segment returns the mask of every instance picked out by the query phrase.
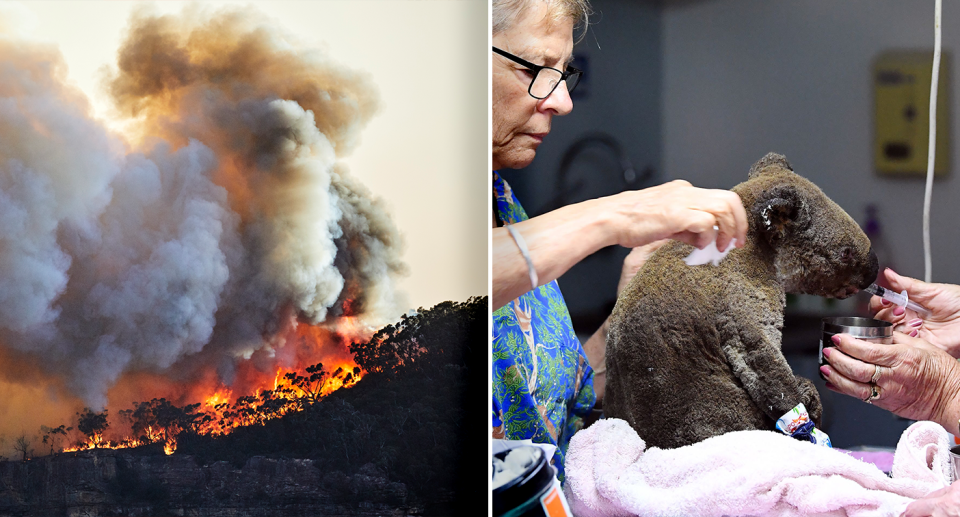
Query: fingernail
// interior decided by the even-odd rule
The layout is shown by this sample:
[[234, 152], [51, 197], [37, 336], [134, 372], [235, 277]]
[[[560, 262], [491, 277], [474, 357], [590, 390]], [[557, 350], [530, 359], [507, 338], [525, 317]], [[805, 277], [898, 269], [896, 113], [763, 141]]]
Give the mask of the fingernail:
[[911, 338], [912, 337], [917, 337], [919, 332], [919, 330], [914, 330], [909, 334]]
[[922, 326], [923, 320], [919, 318], [916, 318], [908, 322], [908, 325], [912, 327], [918, 327]]
[[893, 310], [893, 314], [896, 316], [900, 316], [904, 314], [905, 310], [903, 307], [899, 306]]
[[838, 335], [833, 335], [832, 337], [831, 335], [831, 340], [834, 344], [839, 345], [840, 343], [840, 336]]
[[885, 299], [881, 299], [881, 302], [880, 302], [882, 306], [887, 306], [891, 304], [891, 302], [890, 302]]
[[831, 353], [833, 349], [831, 348], [824, 348], [823, 351], [823, 356], [829, 358], [830, 354]]
[[825, 365], [820, 367], [820, 371], [823, 375], [825, 377], [829, 377], [829, 376], [832, 372], [832, 370], [827, 366]]

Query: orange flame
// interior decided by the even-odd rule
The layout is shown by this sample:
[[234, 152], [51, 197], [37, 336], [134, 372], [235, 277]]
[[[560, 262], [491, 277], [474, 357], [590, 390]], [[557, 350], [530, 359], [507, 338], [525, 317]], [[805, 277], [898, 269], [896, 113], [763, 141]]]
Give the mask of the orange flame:
[[232, 394], [231, 390], [224, 388], [218, 390], [211, 395], [205, 399], [204, 404], [206, 407], [213, 408], [221, 404], [229, 402]]
[[[348, 346], [353, 342], [368, 339], [374, 332], [356, 317], [345, 316], [338, 318], [333, 325], [310, 325], [299, 322], [291, 315], [282, 329], [270, 341], [273, 347], [268, 352], [257, 351], [248, 359], [238, 361], [233, 383], [228, 386], [217, 380], [213, 372], [202, 373], [194, 384], [176, 385], [148, 375], [139, 376], [134, 383], [142, 390], [127, 386], [126, 398], [150, 393], [154, 397], [164, 397], [183, 405], [197, 401], [201, 404], [197, 411], [206, 417], [197, 430], [200, 434], [214, 436], [228, 434], [238, 427], [262, 423], [300, 409], [329, 395], [339, 389], [353, 387], [365, 374], [353, 359]], [[99, 448], [127, 448], [163, 442], [164, 452], [169, 455], [177, 450], [176, 435], [171, 436], [168, 429], [147, 427], [141, 440], [128, 437], [108, 442], [102, 435], [89, 438], [61, 450], [66, 453]], [[308, 372], [307, 367], [323, 364], [323, 376], [316, 371]], [[177, 389], [180, 395], [171, 396]]]

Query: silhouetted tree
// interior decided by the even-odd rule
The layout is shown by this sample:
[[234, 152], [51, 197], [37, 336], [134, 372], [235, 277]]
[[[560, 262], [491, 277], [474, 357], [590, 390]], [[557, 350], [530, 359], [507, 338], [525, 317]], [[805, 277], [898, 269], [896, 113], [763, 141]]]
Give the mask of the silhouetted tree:
[[19, 435], [14, 442], [14, 450], [22, 454], [22, 461], [26, 461], [28, 457], [32, 452], [30, 439], [24, 434]]
[[78, 421], [77, 430], [85, 436], [89, 443], [96, 447], [98, 447], [103, 444], [103, 434], [109, 426], [107, 415], [108, 411], [105, 409], [101, 412], [95, 412], [89, 408], [85, 408], [82, 412], [77, 412]]
[[283, 377], [291, 384], [297, 388], [297, 395], [305, 399], [307, 403], [311, 404], [320, 400], [322, 390], [329, 374], [323, 368], [322, 362], [317, 364], [307, 367], [305, 371], [306, 375], [300, 375], [296, 372], [289, 372]]
[[[416, 313], [403, 316], [397, 324], [384, 326], [368, 342], [351, 344], [350, 350], [354, 355], [354, 359], [365, 371], [385, 374], [389, 377], [395, 377], [400, 370], [408, 371], [412, 369], [422, 372], [429, 371], [443, 364], [461, 362], [469, 354], [475, 354], [477, 345], [481, 344], [485, 353], [487, 336], [485, 322], [489, 315], [487, 297], [472, 297], [465, 302], [444, 301], [429, 309], [419, 308]], [[482, 329], [482, 335], [472, 336]]]
[[200, 406], [199, 402], [181, 407], [174, 405], [164, 398], [156, 399], [146, 402], [135, 402], [133, 410], [123, 410], [119, 412], [120, 416], [131, 422], [131, 429], [136, 439], [144, 443], [166, 442], [185, 432], [197, 433], [203, 424], [209, 421], [213, 417], [197, 412]]
[[74, 429], [61, 424], [58, 428], [50, 428], [46, 426], [41, 426], [42, 442], [50, 447], [50, 455], [62, 449], [62, 444], [66, 437], [66, 433]]

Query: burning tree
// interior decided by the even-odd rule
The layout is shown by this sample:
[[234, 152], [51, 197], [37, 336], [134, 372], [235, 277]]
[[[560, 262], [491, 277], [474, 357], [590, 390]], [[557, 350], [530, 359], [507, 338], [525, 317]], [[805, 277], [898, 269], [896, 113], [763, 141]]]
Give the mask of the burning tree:
[[209, 415], [197, 412], [200, 406], [199, 402], [180, 407], [173, 404], [164, 398], [156, 398], [148, 402], [140, 403], [135, 401], [133, 410], [120, 410], [120, 416], [131, 423], [134, 445], [138, 445], [154, 443], [164, 443], [166, 452], [170, 454], [175, 450], [177, 437], [184, 432], [198, 433], [204, 424], [210, 422], [213, 418]]
[[318, 363], [305, 369], [305, 375], [301, 375], [296, 372], [289, 372], [284, 375], [284, 379], [292, 386], [296, 388], [294, 392], [307, 402], [311, 404], [319, 401], [322, 397], [322, 391], [329, 373], [323, 369], [323, 363]]
[[328, 394], [337, 389], [351, 386], [359, 380], [362, 370], [358, 366], [349, 371], [339, 366], [331, 375], [323, 369], [323, 363], [318, 363], [305, 369], [306, 375], [301, 375], [296, 372], [285, 373], [284, 378], [288, 385], [283, 392], [296, 399], [303, 405], [310, 405], [318, 402]]
[[82, 433], [86, 440], [77, 444], [81, 448], [97, 448], [104, 444], [104, 433], [109, 426], [106, 409], [101, 412], [95, 412], [87, 407], [81, 412], [77, 412], [78, 421], [77, 430]]
[[254, 395], [239, 397], [229, 410], [224, 412], [221, 421], [224, 427], [228, 429], [238, 426], [261, 425], [267, 421], [283, 415], [290, 411], [294, 405], [290, 399], [284, 397], [286, 391], [264, 390]]

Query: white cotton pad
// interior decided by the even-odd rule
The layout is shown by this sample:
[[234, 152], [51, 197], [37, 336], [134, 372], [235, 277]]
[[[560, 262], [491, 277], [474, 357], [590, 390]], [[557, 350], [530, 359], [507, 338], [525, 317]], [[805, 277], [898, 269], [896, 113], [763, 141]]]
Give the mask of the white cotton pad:
[[716, 267], [736, 245], [736, 240], [734, 237], [723, 252], [719, 251], [716, 245], [716, 239], [703, 249], [695, 249], [683, 260], [688, 266], [693, 266], [711, 263]]

